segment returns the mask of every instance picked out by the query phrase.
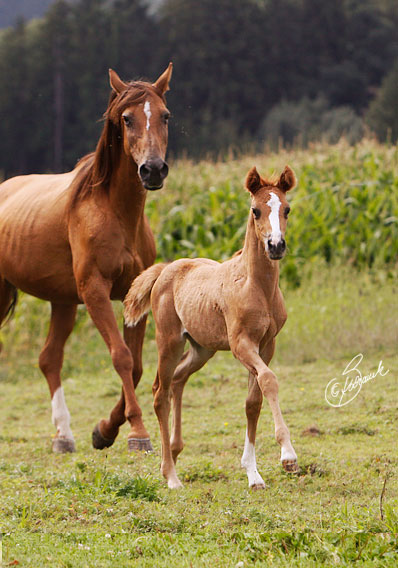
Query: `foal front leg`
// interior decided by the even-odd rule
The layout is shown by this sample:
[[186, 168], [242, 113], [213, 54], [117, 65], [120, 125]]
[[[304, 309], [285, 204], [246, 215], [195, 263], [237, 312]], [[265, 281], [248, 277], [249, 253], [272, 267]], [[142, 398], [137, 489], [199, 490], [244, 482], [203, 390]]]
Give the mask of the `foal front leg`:
[[[122, 380], [124, 397], [124, 414], [131, 426], [129, 437], [135, 439], [139, 448], [148, 451], [152, 450], [149, 435], [142, 421], [142, 413], [137, 401], [132, 377], [133, 365], [133, 359], [130, 351], [120, 334], [110, 299], [111, 282], [106, 281], [99, 276], [88, 279], [80, 289], [81, 296], [86, 305], [92, 319], [102, 336], [109, 349], [114, 367]], [[93, 434], [93, 443], [96, 448], [94, 441], [102, 436], [110, 444], [114, 440], [107, 438], [101, 430], [101, 423], [96, 428]], [[117, 413], [120, 414], [123, 404], [123, 398], [118, 403]]]
[[297, 456], [291, 443], [289, 431], [285, 423], [279, 406], [278, 393], [279, 388], [277, 379], [275, 375], [264, 362], [260, 356], [256, 344], [247, 337], [240, 336], [234, 344], [232, 348], [234, 354], [242, 363], [257, 379], [258, 384], [264, 397], [266, 397], [270, 406], [274, 421], [275, 427], [275, 437], [281, 448], [281, 460], [283, 468], [287, 471], [294, 473], [298, 471]]
[[246, 402], [247, 430], [246, 428], [244, 451], [241, 459], [241, 466], [246, 469], [250, 489], [265, 489], [265, 484], [257, 469], [255, 450], [255, 444], [257, 425], [262, 405], [263, 396], [256, 379], [251, 372], [249, 373], [248, 384], [248, 395]]

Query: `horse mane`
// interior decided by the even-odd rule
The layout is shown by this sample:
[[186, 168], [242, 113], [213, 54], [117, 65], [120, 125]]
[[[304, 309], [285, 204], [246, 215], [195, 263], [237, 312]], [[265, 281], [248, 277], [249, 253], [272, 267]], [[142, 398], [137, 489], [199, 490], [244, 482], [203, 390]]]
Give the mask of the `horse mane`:
[[95, 188], [108, 192], [112, 174], [119, 161], [122, 151], [122, 136], [120, 118], [125, 109], [132, 105], [142, 102], [149, 92], [164, 99], [163, 95], [153, 84], [140, 80], [131, 82], [125, 90], [118, 94], [114, 91], [111, 92], [108, 103], [108, 107], [103, 116], [104, 126], [95, 151], [80, 159], [75, 168], [77, 172], [72, 185], [71, 209], [79, 202], [88, 197]]

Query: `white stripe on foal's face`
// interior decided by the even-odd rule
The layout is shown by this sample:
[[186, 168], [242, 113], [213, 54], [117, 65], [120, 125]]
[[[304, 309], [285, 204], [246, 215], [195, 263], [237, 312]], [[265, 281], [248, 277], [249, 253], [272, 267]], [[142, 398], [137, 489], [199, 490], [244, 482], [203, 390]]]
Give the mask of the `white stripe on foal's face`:
[[282, 237], [279, 220], [279, 211], [281, 204], [279, 197], [274, 193], [270, 191], [270, 198], [267, 203], [271, 210], [269, 217], [270, 222], [271, 226], [271, 234], [270, 238], [271, 244], [276, 245], [278, 244]]
[[150, 127], [150, 119], [152, 114], [150, 108], [150, 102], [148, 101], [146, 101], [144, 105], [144, 112], [146, 116], [147, 120], [146, 125], [146, 130], [148, 131]]

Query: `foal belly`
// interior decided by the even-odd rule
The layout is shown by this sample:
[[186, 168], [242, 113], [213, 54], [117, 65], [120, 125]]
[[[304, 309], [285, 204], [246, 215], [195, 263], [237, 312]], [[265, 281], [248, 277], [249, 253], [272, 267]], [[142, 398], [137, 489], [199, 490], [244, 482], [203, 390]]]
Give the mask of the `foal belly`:
[[[230, 350], [230, 347], [227, 334], [227, 330], [224, 317], [216, 312], [207, 310], [200, 310], [199, 314], [193, 310], [190, 314], [188, 309], [181, 319], [187, 332], [194, 340], [198, 344], [210, 350], [218, 351], [219, 350]], [[196, 313], [196, 316], [192, 317], [191, 313]]]

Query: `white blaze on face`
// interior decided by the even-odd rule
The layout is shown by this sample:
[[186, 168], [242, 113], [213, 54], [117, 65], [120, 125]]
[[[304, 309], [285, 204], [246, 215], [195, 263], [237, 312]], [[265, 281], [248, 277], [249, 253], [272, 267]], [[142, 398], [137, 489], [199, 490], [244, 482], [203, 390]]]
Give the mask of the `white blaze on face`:
[[274, 193], [270, 191], [270, 198], [267, 204], [271, 209], [269, 217], [270, 222], [271, 226], [271, 235], [270, 240], [273, 245], [276, 245], [280, 241], [282, 236], [281, 233], [279, 219], [279, 211], [281, 204], [279, 197]]
[[52, 408], [52, 423], [56, 426], [58, 435], [73, 440], [73, 436], [72, 432], [70, 428], [70, 414], [67, 407], [65, 400], [63, 388], [59, 387], [54, 394], [51, 402]]
[[150, 119], [152, 114], [150, 108], [150, 102], [148, 101], [146, 101], [144, 105], [144, 112], [146, 116], [147, 120], [146, 125], [146, 130], [148, 131], [150, 127]]

